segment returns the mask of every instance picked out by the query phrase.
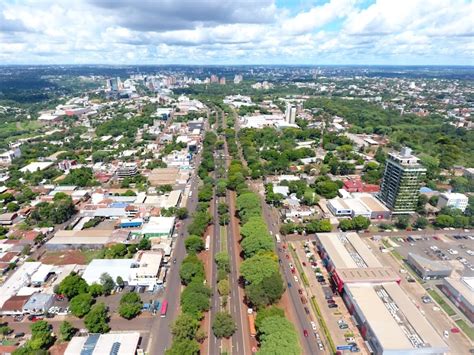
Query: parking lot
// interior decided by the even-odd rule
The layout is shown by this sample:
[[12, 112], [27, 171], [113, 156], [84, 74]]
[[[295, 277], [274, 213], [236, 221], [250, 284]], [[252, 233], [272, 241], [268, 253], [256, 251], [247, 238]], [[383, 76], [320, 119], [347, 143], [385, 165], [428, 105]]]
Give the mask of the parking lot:
[[[311, 318], [314, 323], [318, 324], [318, 315], [313, 308], [310, 301], [313, 298], [325, 323], [333, 341], [336, 347], [346, 346], [347, 352], [352, 347], [351, 352], [357, 352], [366, 353], [363, 339], [360, 334], [358, 329], [352, 321], [349, 313], [345, 306], [344, 302], [338, 294], [333, 292], [328, 278], [329, 276], [320, 259], [312, 242], [294, 242], [290, 245], [294, 248], [296, 259], [292, 258], [290, 266], [295, 277], [299, 278], [296, 284], [301, 288], [299, 293], [302, 294], [302, 302], [307, 303], [311, 311]], [[318, 342], [320, 333], [324, 334], [324, 329], [317, 324], [318, 331], [316, 333]], [[306, 278], [307, 284], [305, 282], [302, 278]], [[325, 349], [327, 349], [328, 344], [325, 344]]]
[[395, 250], [404, 258], [407, 258], [408, 253], [414, 253], [428, 258], [434, 260], [449, 262], [454, 269], [461, 271], [464, 269], [474, 271], [474, 236], [449, 236], [438, 234], [436, 235], [416, 236], [400, 237], [394, 236], [390, 238], [392, 242], [396, 244]]

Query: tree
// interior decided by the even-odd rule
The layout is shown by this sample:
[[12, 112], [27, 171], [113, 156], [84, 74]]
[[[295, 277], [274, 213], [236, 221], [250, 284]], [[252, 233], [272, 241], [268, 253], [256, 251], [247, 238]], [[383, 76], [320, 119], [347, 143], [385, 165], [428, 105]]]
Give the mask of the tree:
[[363, 230], [367, 229], [370, 225], [371, 223], [369, 218], [361, 216], [355, 216], [352, 221], [354, 226], [355, 230]]
[[80, 318], [81, 318], [85, 315], [90, 311], [93, 300], [92, 296], [90, 294], [86, 293], [82, 293], [82, 294], [77, 295], [71, 299], [70, 304], [70, 309], [72, 314]]
[[139, 242], [138, 245], [138, 249], [141, 250], [150, 250], [151, 248], [151, 242], [149, 238], [147, 238], [143, 237]]
[[210, 304], [210, 298], [211, 292], [210, 288], [203, 284], [201, 280], [195, 280], [188, 285], [183, 291], [181, 297], [181, 303], [182, 311], [192, 316], [197, 319], [201, 319], [203, 311], [209, 310]]
[[408, 216], [399, 216], [396, 221], [395, 224], [396, 227], [400, 229], [405, 229], [409, 226], [410, 220]]
[[198, 259], [196, 255], [190, 253], [183, 261], [180, 268], [180, 272], [179, 272], [182, 283], [185, 285], [189, 284], [193, 279], [197, 279], [204, 280], [204, 266], [201, 260]]
[[354, 226], [353, 227], [353, 223], [351, 219], [344, 219], [339, 222], [339, 227], [342, 231], [353, 230]]
[[53, 344], [55, 339], [52, 334], [52, 326], [44, 320], [40, 320], [30, 325], [32, 335], [31, 340], [27, 342], [27, 346], [33, 350], [47, 349]]
[[93, 306], [89, 313], [84, 317], [84, 323], [89, 332], [94, 333], [104, 333], [109, 332], [110, 328], [108, 324], [108, 312], [107, 308], [105, 304], [101, 302]]
[[278, 264], [277, 260], [273, 257], [267, 254], [259, 254], [247, 259], [242, 262], [240, 268], [240, 272], [244, 279], [248, 282], [257, 284], [261, 283], [264, 278], [272, 276], [275, 273], [279, 272]]
[[121, 287], [122, 288], [123, 288], [125, 284], [123, 279], [120, 275], [116, 277], [116, 282], [117, 286]]
[[241, 245], [245, 258], [252, 257], [258, 253], [268, 251], [272, 251], [274, 247], [274, 243], [273, 240], [269, 234], [265, 233], [266, 234], [259, 234], [261, 235], [249, 237], [242, 240]]
[[184, 207], [180, 208], [178, 208], [175, 213], [177, 218], [181, 220], [183, 220], [187, 218], [188, 216], [188, 210]]
[[88, 292], [88, 286], [86, 281], [82, 277], [74, 272], [64, 278], [60, 283], [57, 289], [57, 293], [64, 295], [70, 300], [75, 296], [79, 294]]
[[67, 321], [63, 321], [60, 326], [59, 333], [60, 333], [60, 337], [62, 341], [70, 341], [77, 331], [77, 327], [76, 329], [72, 324]]
[[103, 287], [104, 295], [110, 295], [111, 291], [115, 288], [115, 283], [111, 276], [107, 273], [103, 273], [100, 277], [100, 283]]
[[201, 237], [194, 235], [190, 235], [184, 240], [186, 250], [188, 253], [192, 253], [195, 254], [200, 252], [200, 251], [204, 250], [205, 246], [203, 239]]
[[279, 300], [284, 291], [283, 281], [279, 272], [276, 272], [271, 275], [266, 277], [259, 283], [253, 283], [246, 285], [245, 290], [246, 295], [250, 303], [255, 306], [259, 309], [264, 306], [274, 303]]
[[435, 220], [435, 225], [441, 228], [451, 227], [454, 223], [455, 222], [454, 217], [447, 215], [445, 215], [441, 214], [443, 215], [438, 215]]
[[122, 295], [120, 302], [120, 305], [118, 311], [121, 317], [127, 319], [131, 319], [135, 317], [140, 313], [143, 306], [143, 303], [140, 298], [138, 294], [134, 292], [130, 292]]
[[174, 322], [171, 327], [171, 332], [174, 338], [174, 340], [179, 339], [194, 339], [197, 331], [199, 327], [199, 321], [187, 314], [181, 313]]
[[283, 317], [277, 316], [271, 316], [264, 319], [261, 323], [258, 329], [259, 337], [261, 343], [260, 354], [268, 355], [273, 354], [282, 354], [297, 355], [301, 353], [301, 349], [298, 340], [298, 336], [292, 323]]
[[100, 296], [104, 294], [104, 290], [102, 285], [95, 283], [93, 283], [93, 284], [89, 286], [89, 293], [93, 298]]
[[232, 317], [229, 313], [225, 312], [217, 312], [214, 319], [212, 326], [213, 331], [214, 335], [218, 338], [222, 338], [223, 337], [227, 338], [231, 336], [235, 333], [236, 329], [236, 325]]
[[14, 212], [18, 211], [20, 208], [20, 207], [17, 203], [13, 202], [9, 202], [6, 207], [7, 207], [7, 212], [11, 213]]
[[218, 291], [221, 296], [225, 296], [229, 295], [230, 289], [229, 281], [227, 278], [219, 281], [217, 287], [218, 287]]
[[192, 339], [178, 339], [180, 340], [173, 341], [172, 345], [170, 349], [166, 350], [166, 355], [184, 355], [182, 354], [191, 355], [199, 355], [200, 351], [199, 343], [196, 340]]
[[425, 229], [427, 226], [429, 222], [428, 221], [425, 217], [418, 217], [415, 222], [413, 226], [416, 228]]
[[13, 331], [9, 326], [4, 324], [0, 326], [0, 334], [4, 336], [8, 335], [9, 334]]
[[332, 181], [324, 181], [322, 182], [318, 182], [316, 185], [316, 192], [320, 195], [328, 199], [333, 198], [337, 196], [337, 192], [339, 188], [338, 184], [336, 182]]
[[283, 317], [284, 319], [285, 315], [284, 310], [275, 306], [269, 306], [271, 307], [261, 308], [257, 314], [255, 322], [256, 328], [260, 328], [262, 324], [263, 320], [269, 317], [276, 316]]
[[215, 260], [218, 269], [225, 270], [225, 272], [229, 273], [230, 271], [230, 263], [229, 254], [226, 252], [217, 252], [215, 256]]

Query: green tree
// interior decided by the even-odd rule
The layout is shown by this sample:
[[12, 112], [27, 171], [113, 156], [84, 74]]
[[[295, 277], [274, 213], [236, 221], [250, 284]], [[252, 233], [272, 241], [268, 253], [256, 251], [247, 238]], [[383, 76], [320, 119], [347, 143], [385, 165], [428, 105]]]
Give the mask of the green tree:
[[261, 283], [264, 278], [272, 276], [274, 274], [279, 272], [278, 262], [277, 262], [276, 258], [271, 256], [267, 254], [259, 254], [245, 260], [241, 263], [240, 272], [244, 279], [248, 282], [257, 284]]
[[395, 222], [395, 226], [400, 229], [404, 229], [408, 228], [409, 224], [410, 224], [410, 220], [408, 216], [399, 216]]
[[188, 285], [183, 291], [181, 297], [181, 306], [183, 312], [192, 316], [197, 319], [202, 319], [202, 312], [209, 310], [210, 304], [210, 298], [211, 292], [210, 288], [203, 284], [202, 280], [195, 280]]
[[183, 220], [187, 218], [188, 216], [188, 210], [186, 208], [182, 207], [183, 208], [178, 208], [175, 213], [177, 218], [181, 220]]
[[93, 298], [100, 296], [104, 294], [103, 286], [99, 284], [95, 283], [93, 283], [93, 284], [89, 286], [89, 293]]
[[138, 249], [141, 250], [150, 250], [151, 248], [151, 242], [149, 238], [145, 238], [145, 237], [141, 239], [138, 244]]
[[70, 309], [72, 314], [80, 318], [81, 318], [89, 312], [91, 308], [92, 302], [93, 304], [93, 299], [91, 295], [87, 293], [83, 293], [78, 295], [77, 295], [71, 299], [70, 304]]
[[60, 337], [62, 341], [70, 341], [77, 331], [77, 327], [76, 329], [72, 324], [67, 321], [63, 321], [60, 326], [59, 333], [60, 333]]
[[264, 319], [269, 318], [267, 317], [278, 316], [284, 318], [285, 316], [284, 310], [275, 306], [271, 306], [269, 307], [263, 308], [258, 311], [256, 316], [255, 323], [256, 328], [260, 328]]
[[205, 246], [204, 242], [202, 238], [196, 235], [190, 235], [184, 240], [186, 250], [188, 253], [192, 253], [194, 254], [198, 253], [203, 250], [204, 250]]
[[184, 355], [182, 354], [191, 355], [199, 355], [200, 351], [199, 343], [196, 340], [192, 339], [181, 339], [173, 341], [172, 345], [170, 349], [166, 350], [165, 354], [168, 355]]
[[416, 228], [425, 229], [427, 226], [429, 222], [428, 221], [425, 217], [418, 217], [415, 222], [413, 226]]
[[12, 213], [17, 211], [21, 208], [20, 207], [17, 203], [13, 202], [9, 202], [6, 207], [7, 207], [7, 212]]
[[226, 252], [217, 252], [215, 256], [215, 261], [217, 265], [218, 269], [220, 269], [225, 270], [228, 274], [230, 271], [230, 261], [229, 254]]
[[108, 324], [108, 312], [107, 308], [105, 304], [101, 302], [102, 303], [95, 304], [90, 311], [84, 318], [84, 323], [89, 332], [94, 333], [104, 333], [109, 332], [110, 328]]
[[60, 283], [57, 289], [57, 293], [64, 295], [70, 300], [75, 296], [79, 294], [88, 292], [88, 286], [86, 282], [82, 277], [75, 273], [71, 273], [71, 274], [65, 277]]
[[122, 289], [125, 285], [123, 278], [120, 275], [116, 277], [116, 282], [117, 286], [121, 287]]
[[199, 321], [187, 314], [181, 313], [174, 322], [171, 327], [171, 332], [174, 338], [174, 340], [179, 339], [194, 339], [197, 331], [199, 327]]
[[212, 326], [213, 331], [214, 335], [218, 338], [223, 338], [223, 337], [227, 338], [231, 336], [235, 333], [236, 329], [236, 325], [232, 317], [229, 313], [225, 312], [217, 312], [214, 319]]
[[30, 325], [32, 335], [31, 339], [27, 342], [27, 346], [33, 350], [47, 349], [53, 344], [55, 340], [52, 334], [52, 326], [44, 320], [40, 320]]
[[264, 319], [258, 329], [259, 337], [261, 344], [259, 354], [269, 355], [272, 354], [285, 354], [296, 355], [301, 354], [301, 349], [298, 340], [298, 336], [292, 323], [291, 323], [285, 318], [278, 316], [271, 316]]
[[193, 279], [197, 279], [204, 280], [204, 266], [201, 260], [198, 259], [196, 255], [190, 254], [183, 261], [180, 268], [180, 272], [179, 272], [182, 283], [185, 285], [189, 284]]
[[444, 228], [453, 226], [455, 221], [454, 218], [454, 217], [447, 215], [438, 215], [435, 220], [435, 223], [437, 227]]
[[143, 306], [143, 303], [140, 298], [138, 294], [134, 292], [130, 292], [122, 295], [118, 311], [121, 317], [127, 319], [131, 319], [135, 317], [140, 313]]
[[230, 289], [229, 281], [227, 278], [219, 281], [217, 285], [219, 294], [222, 296], [226, 296], [229, 295]]
[[115, 287], [115, 283], [111, 276], [107, 273], [103, 273], [100, 277], [100, 283], [103, 287], [104, 295], [110, 295], [110, 294]]

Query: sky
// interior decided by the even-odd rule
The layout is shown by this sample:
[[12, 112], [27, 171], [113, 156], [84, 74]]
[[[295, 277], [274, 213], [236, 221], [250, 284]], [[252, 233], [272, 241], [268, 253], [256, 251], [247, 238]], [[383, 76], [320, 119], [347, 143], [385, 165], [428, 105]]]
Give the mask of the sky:
[[474, 65], [474, 1], [469, 0], [158, 0], [0, 0], [0, 64], [265, 64], [305, 64], [322, 65], [326, 64], [391, 65]]

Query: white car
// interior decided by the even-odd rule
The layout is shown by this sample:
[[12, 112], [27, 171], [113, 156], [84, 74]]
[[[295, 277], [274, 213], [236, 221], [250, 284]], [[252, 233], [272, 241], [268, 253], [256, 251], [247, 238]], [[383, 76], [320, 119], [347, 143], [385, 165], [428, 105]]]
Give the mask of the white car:
[[347, 343], [353, 343], [355, 342], [355, 338], [353, 337], [346, 337], [345, 339]]
[[468, 249], [467, 251], [466, 249], [466, 253], [471, 256], [474, 256], [474, 251]]
[[449, 334], [448, 330], [445, 330], [443, 333], [444, 337], [449, 338]]
[[316, 331], [317, 329], [316, 323], [313, 321], [310, 322], [313, 330]]
[[297, 276], [294, 276], [295, 283], [296, 281], [298, 283], [299, 282]]
[[448, 252], [453, 255], [457, 255], [459, 252], [456, 250], [452, 249], [448, 249]]

